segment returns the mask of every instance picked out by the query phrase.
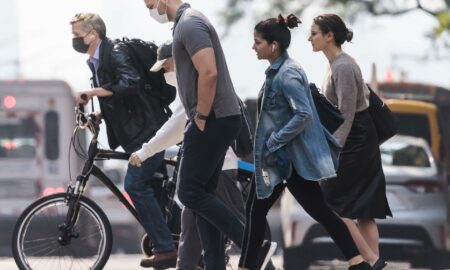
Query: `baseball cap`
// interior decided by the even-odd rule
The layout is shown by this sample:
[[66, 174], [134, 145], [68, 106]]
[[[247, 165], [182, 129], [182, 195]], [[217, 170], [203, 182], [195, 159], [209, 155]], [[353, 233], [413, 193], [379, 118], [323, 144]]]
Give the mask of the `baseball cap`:
[[150, 70], [152, 72], [158, 72], [160, 69], [161, 71], [162, 66], [167, 59], [168, 58], [172, 57], [172, 40], [169, 40], [160, 45], [157, 51], [157, 60]]

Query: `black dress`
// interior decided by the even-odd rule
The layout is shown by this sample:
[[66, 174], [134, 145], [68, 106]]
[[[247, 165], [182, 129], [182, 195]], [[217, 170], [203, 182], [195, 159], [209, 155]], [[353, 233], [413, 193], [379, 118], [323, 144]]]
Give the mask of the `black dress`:
[[385, 177], [382, 168], [380, 152], [375, 127], [367, 109], [355, 114], [354, 120], [343, 150], [339, 158], [339, 165], [336, 178], [321, 182], [321, 186], [326, 200], [330, 207], [342, 217], [354, 219], [361, 218], [385, 218], [392, 215], [386, 196], [386, 188]]

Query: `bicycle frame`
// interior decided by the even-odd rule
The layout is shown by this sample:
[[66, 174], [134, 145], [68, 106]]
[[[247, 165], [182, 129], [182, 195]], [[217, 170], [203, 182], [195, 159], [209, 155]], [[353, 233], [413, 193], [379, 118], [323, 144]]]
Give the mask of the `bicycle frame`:
[[110, 179], [94, 164], [94, 161], [100, 159], [115, 159], [128, 160], [130, 155], [126, 153], [109, 150], [98, 149], [98, 143], [97, 139], [99, 130], [99, 126], [91, 116], [85, 117], [80, 111], [76, 111], [77, 115], [77, 122], [79, 126], [84, 126], [79, 124], [85, 122], [84, 127], [86, 127], [92, 132], [93, 136], [90, 142], [88, 150], [88, 158], [85, 162], [81, 174], [77, 176], [75, 186], [68, 185], [66, 196], [66, 200], [69, 207], [64, 224], [59, 225], [59, 228], [62, 234], [58, 240], [63, 244], [68, 244], [71, 237], [77, 237], [77, 233], [73, 232], [73, 228], [77, 221], [79, 210], [79, 206], [78, 202], [83, 194], [90, 175], [96, 176], [119, 200], [141, 225], [142, 225], [135, 208], [128, 201], [125, 197]]
[[[100, 149], [98, 143], [99, 126], [95, 114], [85, 114], [80, 108], [75, 110], [76, 126], [70, 143], [79, 158], [83, 160], [84, 164], [81, 171], [77, 173], [75, 181], [71, 180], [69, 185], [64, 193], [52, 194], [39, 199], [26, 208], [19, 218], [14, 228], [12, 246], [13, 255], [17, 265], [22, 269], [47, 269], [49, 265], [57, 265], [71, 269], [74, 264], [80, 265], [80, 269], [102, 269], [106, 263], [111, 253], [113, 245], [113, 229], [106, 213], [95, 201], [95, 195], [90, 198], [83, 195], [90, 186], [87, 184], [91, 175], [95, 176], [101, 183], [101, 195], [105, 186], [109, 189], [107, 193], [117, 198], [139, 223], [143, 227], [140, 219], [135, 208], [121, 187], [116, 186], [101, 167], [94, 164], [99, 160], [117, 159], [128, 161], [130, 155], [126, 153]], [[174, 198], [176, 185], [178, 162], [179, 158], [165, 158], [161, 166], [152, 177], [151, 184], [159, 198], [158, 204], [165, 215], [167, 224], [172, 235], [174, 244], [178, 245], [181, 219], [181, 209]], [[146, 233], [141, 239], [141, 250], [148, 257], [152, 256], [155, 245]], [[92, 135], [87, 149], [82, 141], [78, 140], [81, 129], [87, 129]]]

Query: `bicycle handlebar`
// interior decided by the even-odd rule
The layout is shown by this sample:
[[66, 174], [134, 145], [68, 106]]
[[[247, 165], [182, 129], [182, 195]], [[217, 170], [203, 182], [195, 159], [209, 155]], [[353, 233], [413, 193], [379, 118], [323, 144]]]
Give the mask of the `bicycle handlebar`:
[[84, 101], [88, 101], [88, 95], [84, 93], [80, 95], [80, 98], [84, 100]]
[[130, 154], [122, 152], [120, 152], [112, 150], [105, 150], [101, 149], [97, 154], [97, 157], [100, 158], [114, 159], [121, 160], [128, 160], [130, 156]]
[[79, 104], [79, 107], [75, 107], [76, 128], [80, 128], [83, 129], [87, 128], [93, 135], [90, 146], [89, 145], [88, 155], [93, 158], [107, 159], [111, 159], [128, 160], [130, 155], [131, 154], [111, 150], [97, 149], [97, 139], [99, 132], [100, 128], [95, 114], [89, 113], [84, 113], [83, 105]]
[[[81, 93], [80, 98], [83, 100], [87, 102], [88, 101], [88, 97], [87, 94], [82, 94]], [[84, 104], [80, 104], [82, 103], [78, 104], [78, 107], [79, 111], [83, 112], [84, 114]]]

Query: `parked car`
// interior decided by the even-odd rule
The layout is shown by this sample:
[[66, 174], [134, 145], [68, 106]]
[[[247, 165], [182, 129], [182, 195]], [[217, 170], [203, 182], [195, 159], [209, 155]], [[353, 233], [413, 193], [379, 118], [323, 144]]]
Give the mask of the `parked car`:
[[[409, 260], [413, 266], [433, 266], [446, 264], [446, 268], [450, 267], [450, 263], [443, 260], [445, 256], [450, 257], [446, 235], [447, 229], [447, 207], [445, 198], [448, 194], [448, 186], [438, 167], [429, 145], [424, 139], [397, 135], [380, 146], [382, 161], [387, 183], [387, 197], [394, 217], [390, 218], [377, 220], [380, 236], [380, 244], [381, 256], [388, 260]], [[303, 210], [287, 190], [281, 198], [281, 216], [283, 231], [285, 269], [303, 269], [317, 259], [344, 258], [326, 231]]]

